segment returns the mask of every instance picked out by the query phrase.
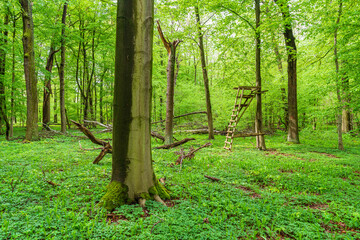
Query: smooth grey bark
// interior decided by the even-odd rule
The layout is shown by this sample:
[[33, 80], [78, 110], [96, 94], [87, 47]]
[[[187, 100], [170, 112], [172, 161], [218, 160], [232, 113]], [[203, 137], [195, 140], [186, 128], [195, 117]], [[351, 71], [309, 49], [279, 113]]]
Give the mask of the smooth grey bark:
[[15, 15], [14, 15], [12, 21], [13, 19], [13, 24], [12, 43], [12, 76], [11, 95], [11, 101], [10, 105], [11, 109], [10, 124], [9, 137], [13, 137], [13, 126], [15, 119], [15, 110], [14, 112], [15, 104], [14, 94], [15, 90], [15, 80], [16, 82], [15, 67], [16, 63], [15, 56], [15, 47], [16, 29], [16, 23], [17, 19]]
[[297, 50], [295, 40], [293, 33], [291, 21], [290, 12], [287, 0], [274, 0], [279, 7], [283, 17], [284, 31], [283, 33], [287, 50], [288, 60], [287, 58], [288, 68], [288, 109], [289, 119], [288, 134], [287, 141], [294, 143], [300, 143], [299, 137], [298, 122], [297, 96]]
[[151, 105], [152, 50], [153, 38], [153, 24], [154, 4], [153, 0], [118, 0], [116, 44], [115, 65], [115, 78], [113, 106], [114, 110], [113, 133], [112, 176], [107, 192], [100, 202], [105, 208], [110, 209], [129, 201], [139, 200], [140, 205], [144, 205], [144, 200], [147, 196], [152, 197], [159, 201], [158, 182], [155, 177], [152, 165], [150, 125]]
[[[255, 0], [255, 4], [256, 26], [256, 33], [255, 31], [256, 36], [255, 40], [256, 44], [256, 64], [255, 62], [256, 68], [256, 86], [259, 87], [259, 91], [261, 92], [261, 83], [262, 85], [261, 78], [261, 46], [260, 25], [260, 0]], [[262, 102], [261, 93], [260, 93], [256, 95], [257, 104], [256, 108], [255, 127], [255, 132], [258, 133], [262, 133], [263, 131], [263, 125], [262, 106]], [[260, 136], [256, 136], [256, 145], [258, 149], [262, 150], [266, 150], [265, 140], [264, 135], [258, 135]]]
[[29, 0], [19, 0], [22, 8], [23, 30], [23, 36], [24, 62], [24, 69], [26, 85], [27, 103], [27, 108], [26, 131], [25, 140], [29, 141], [33, 140], [37, 140], [39, 138], [38, 131], [38, 100], [37, 83], [37, 79], [35, 69], [34, 41], [34, 27], [32, 15], [32, 2]]
[[199, 9], [196, 5], [195, 10], [195, 11], [197, 26], [199, 42], [199, 47], [201, 59], [203, 77], [205, 92], [206, 101], [207, 113], [208, 121], [209, 139], [214, 139], [213, 122], [211, 104], [210, 93], [209, 86], [209, 82], [206, 63], [204, 46], [203, 41], [203, 33], [201, 27], [201, 23], [200, 18]]

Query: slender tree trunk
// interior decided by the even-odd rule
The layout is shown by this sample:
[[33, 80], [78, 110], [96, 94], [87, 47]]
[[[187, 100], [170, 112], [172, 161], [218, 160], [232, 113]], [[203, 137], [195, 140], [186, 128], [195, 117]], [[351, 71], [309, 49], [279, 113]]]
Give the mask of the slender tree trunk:
[[349, 80], [345, 73], [342, 79], [343, 98], [342, 123], [342, 132], [345, 133], [346, 133], [352, 130], [351, 121], [351, 116], [349, 106], [350, 102], [349, 85]]
[[15, 89], [15, 79], [16, 81], [15, 68], [16, 63], [15, 58], [15, 47], [16, 29], [16, 22], [17, 20], [15, 14], [13, 17], [13, 27], [12, 46], [12, 76], [11, 95], [11, 109], [10, 126], [9, 137], [13, 137], [13, 126], [15, 119], [15, 109], [14, 111], [15, 105], [14, 95]]
[[57, 112], [57, 89], [55, 84], [54, 86], [53, 96], [54, 98], [54, 104], [53, 108], [54, 112], [54, 123], [57, 123], [58, 119], [58, 116], [56, 110]]
[[297, 97], [297, 52], [296, 45], [291, 23], [290, 12], [287, 0], [275, 0], [281, 11], [283, 17], [284, 29], [284, 35], [288, 58], [287, 60], [288, 64], [288, 108], [289, 120], [288, 133], [287, 142], [300, 143], [299, 139], [298, 122]]
[[338, 27], [342, 13], [342, 0], [340, 0], [339, 6], [338, 15], [336, 22], [336, 26], [334, 34], [334, 54], [335, 58], [336, 78], [336, 88], [338, 104], [337, 118], [337, 122], [338, 142], [338, 149], [340, 150], [344, 150], [344, 148], [342, 136], [342, 112], [343, 108], [342, 103], [341, 91], [340, 70], [338, 58], [337, 39], [338, 31]]
[[[104, 123], [103, 108], [103, 84], [105, 72], [102, 78], [101, 76], [100, 83], [100, 87], [99, 100], [100, 116], [100, 123]], [[106, 70], [105, 71], [106, 73]]]
[[210, 93], [209, 86], [209, 82], [206, 64], [204, 47], [203, 42], [203, 34], [201, 28], [200, 16], [198, 7], [196, 5], [195, 10], [198, 33], [199, 43], [199, 47], [200, 51], [202, 68], [203, 76], [205, 91], [206, 100], [207, 112], [208, 121], [209, 139], [214, 139], [213, 124], [212, 112], [211, 107]]
[[61, 56], [59, 72], [60, 92], [60, 108], [61, 128], [61, 132], [64, 133], [66, 132], [66, 122], [65, 101], [65, 81], [64, 77], [65, 63], [65, 50], [66, 52], [65, 43], [65, 37], [66, 24], [67, 6], [68, 6], [66, 1], [63, 6], [62, 23], [61, 37], [60, 56]]
[[115, 74], [114, 99], [113, 147], [112, 162], [112, 176], [111, 181], [107, 188], [107, 192], [100, 202], [101, 205], [110, 210], [118, 206], [137, 199], [141, 205], [145, 205], [145, 199], [152, 198], [161, 201], [160, 197], [165, 198], [170, 198], [165, 189], [156, 179], [152, 165], [150, 132], [151, 132], [150, 118], [151, 110], [151, 86], [152, 64], [153, 12], [154, 3], [153, 0], [141, 0], [137, 1], [129, 0], [119, 0], [118, 3]]
[[8, 39], [8, 32], [7, 27], [9, 23], [9, 12], [7, 8], [6, 10], [4, 22], [5, 29], [2, 33], [3, 36], [0, 40], [0, 134], [1, 132], [2, 122], [4, 121], [6, 125], [6, 139], [9, 140], [9, 136], [10, 126], [6, 113], [6, 104], [5, 91], [5, 87], [6, 55], [6, 51]]
[[174, 96], [175, 81], [176, 73], [175, 75], [176, 53], [176, 49], [178, 45], [181, 41], [180, 40], [176, 40], [172, 42], [166, 40], [161, 29], [159, 22], [157, 22], [158, 26], [158, 31], [161, 39], [164, 45], [168, 52], [167, 78], [167, 93], [166, 110], [165, 133], [165, 145], [173, 143], [173, 128], [174, 106]]
[[50, 95], [52, 94], [51, 83], [51, 74], [53, 66], [54, 58], [54, 56], [56, 52], [54, 48], [54, 44], [52, 41], [51, 45], [48, 58], [47, 57], [46, 69], [47, 73], [45, 75], [45, 80], [43, 100], [43, 114], [42, 119], [44, 124], [48, 125], [50, 121], [50, 114], [51, 102]]
[[23, 37], [24, 59], [24, 68], [26, 85], [27, 101], [27, 112], [26, 129], [26, 133], [25, 140], [29, 141], [39, 139], [37, 122], [38, 120], [38, 103], [37, 80], [35, 70], [34, 40], [34, 28], [32, 14], [32, 3], [28, 0], [19, 0], [22, 8], [23, 30]]
[[[259, 87], [259, 91], [261, 91], [261, 47], [260, 24], [260, 0], [255, 0], [255, 4], [256, 26], [256, 78], [256, 86]], [[255, 123], [255, 132], [258, 133], [262, 133], [263, 131], [263, 125], [262, 106], [262, 102], [261, 93], [260, 93], [256, 95], [256, 97], [257, 101]], [[258, 135], [260, 136], [256, 136], [256, 140], [257, 148], [261, 150], [266, 150], [264, 135]]]

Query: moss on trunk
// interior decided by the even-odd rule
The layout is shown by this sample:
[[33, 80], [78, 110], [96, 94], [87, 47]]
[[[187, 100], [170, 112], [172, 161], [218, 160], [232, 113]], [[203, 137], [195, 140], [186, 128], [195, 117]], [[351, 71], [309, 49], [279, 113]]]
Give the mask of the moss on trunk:
[[116, 181], [113, 181], [108, 184], [107, 189], [107, 193], [103, 196], [98, 205], [105, 208], [110, 211], [117, 207], [125, 204], [129, 201], [128, 198], [127, 191], [128, 193], [128, 187], [124, 184], [120, 182]]

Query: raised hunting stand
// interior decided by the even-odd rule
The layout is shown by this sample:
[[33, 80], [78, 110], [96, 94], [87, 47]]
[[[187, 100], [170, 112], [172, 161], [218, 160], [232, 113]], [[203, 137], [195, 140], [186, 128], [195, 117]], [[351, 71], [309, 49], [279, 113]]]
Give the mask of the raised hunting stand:
[[242, 137], [257, 136], [264, 135], [264, 133], [258, 133], [236, 134], [235, 136], [235, 130], [238, 123], [241, 118], [245, 112], [256, 95], [259, 94], [266, 92], [267, 91], [260, 91], [260, 87], [252, 86], [238, 86], [240, 87], [235, 87], [234, 90], [237, 90], [237, 93], [233, 110], [232, 111], [231, 119], [230, 119], [227, 131], [224, 149], [231, 151], [233, 143], [233, 139], [237, 137]]

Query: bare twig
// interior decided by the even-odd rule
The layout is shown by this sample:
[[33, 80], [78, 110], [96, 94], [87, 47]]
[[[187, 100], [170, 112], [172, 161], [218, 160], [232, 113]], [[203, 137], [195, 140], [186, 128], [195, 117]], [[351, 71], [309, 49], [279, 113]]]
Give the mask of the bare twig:
[[222, 181], [218, 178], [212, 177], [210, 176], [204, 175], [204, 177], [214, 181]]
[[22, 171], [17, 180], [17, 181], [14, 182], [14, 179], [12, 179], [10, 184], [11, 186], [11, 192], [14, 192], [16, 188], [16, 187], [21, 180], [22, 177], [24, 173], [25, 169], [27, 165], [25, 165]]

